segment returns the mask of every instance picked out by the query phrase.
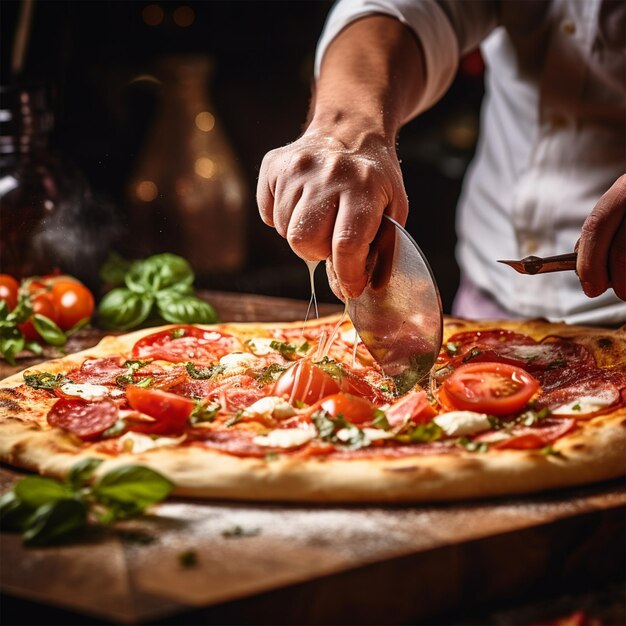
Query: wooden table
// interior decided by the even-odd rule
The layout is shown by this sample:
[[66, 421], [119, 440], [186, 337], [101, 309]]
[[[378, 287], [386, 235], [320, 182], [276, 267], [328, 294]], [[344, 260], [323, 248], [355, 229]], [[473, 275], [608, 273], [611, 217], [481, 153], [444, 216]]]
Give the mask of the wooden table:
[[[126, 523], [116, 530], [94, 532], [82, 543], [43, 549], [25, 549], [16, 535], [1, 535], [0, 582], [8, 605], [25, 617], [21, 623], [216, 623], [302, 623], [430, 623], [444, 615], [473, 624], [468, 616], [520, 598], [540, 597], [571, 588], [581, 590], [624, 577], [626, 492], [622, 480], [525, 497], [420, 506], [324, 506], [235, 503], [173, 499], [156, 507], [152, 516]], [[307, 303], [260, 296], [207, 293], [224, 321], [299, 319], [304, 315]], [[70, 343], [69, 350], [80, 350], [100, 339], [102, 332], [86, 329]], [[4, 492], [21, 473], [6, 467], [0, 469], [0, 490]], [[198, 557], [195, 565], [183, 566], [179, 556], [192, 549]], [[52, 618], [40, 613], [43, 607], [60, 607], [62, 617]], [[325, 304], [322, 313], [335, 312], [339, 307]], [[9, 375], [11, 369], [3, 364], [0, 375]]]

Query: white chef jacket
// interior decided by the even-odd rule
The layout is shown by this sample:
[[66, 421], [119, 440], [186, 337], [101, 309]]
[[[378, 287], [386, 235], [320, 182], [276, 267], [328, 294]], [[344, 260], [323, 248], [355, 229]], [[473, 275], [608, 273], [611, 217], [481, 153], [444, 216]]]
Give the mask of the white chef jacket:
[[573, 323], [614, 324], [626, 321], [626, 303], [618, 299], [612, 290], [593, 300], [585, 296], [573, 271], [524, 277], [495, 259], [513, 259], [531, 255], [545, 256], [573, 251], [584, 220], [599, 199], [626, 169], [626, 31], [624, 2], [620, 0], [465, 0], [338, 0], [329, 16], [316, 51], [316, 75], [329, 42], [350, 22], [373, 13], [393, 15], [413, 30], [423, 46], [427, 82], [420, 102], [416, 102], [415, 115], [433, 105], [445, 93], [456, 73], [459, 56], [480, 44], [487, 68], [478, 150], [464, 183], [457, 216], [458, 246], [456, 255], [463, 272], [478, 288], [491, 295], [502, 307], [522, 317], [541, 317]]

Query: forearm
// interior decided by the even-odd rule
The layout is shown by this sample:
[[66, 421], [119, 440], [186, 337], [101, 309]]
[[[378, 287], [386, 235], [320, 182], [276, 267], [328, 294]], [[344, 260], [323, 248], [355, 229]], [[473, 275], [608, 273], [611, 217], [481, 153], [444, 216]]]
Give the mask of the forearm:
[[331, 129], [334, 138], [346, 143], [346, 147], [358, 149], [360, 141], [375, 136], [392, 145], [402, 124], [411, 117], [425, 84], [425, 71], [420, 44], [410, 30], [397, 20], [388, 16], [372, 15], [351, 23], [331, 43], [324, 56], [316, 86], [309, 131], [327, 132]]

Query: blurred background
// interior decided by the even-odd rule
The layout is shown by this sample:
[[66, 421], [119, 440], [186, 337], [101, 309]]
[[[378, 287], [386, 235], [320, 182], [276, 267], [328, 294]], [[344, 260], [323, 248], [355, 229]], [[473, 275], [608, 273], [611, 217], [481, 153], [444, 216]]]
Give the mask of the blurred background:
[[[332, 3], [325, 0], [274, 1], [132, 2], [3, 0], [1, 21], [0, 160], [0, 234], [3, 250], [2, 271], [10, 273], [42, 273], [60, 267], [98, 288], [98, 268], [112, 250], [127, 258], [139, 258], [155, 252], [169, 251], [184, 255], [195, 268], [198, 287], [300, 298], [309, 297], [308, 270], [279, 235], [260, 221], [254, 197], [259, 166], [266, 151], [292, 141], [301, 133], [308, 105], [316, 42]], [[400, 136], [399, 150], [411, 211], [408, 227], [428, 258], [439, 285], [445, 312], [449, 312], [459, 278], [454, 256], [454, 215], [463, 175], [474, 152], [483, 87], [483, 65], [478, 51], [464, 58], [451, 90], [438, 105], [405, 127]], [[316, 277], [321, 301], [335, 301], [320, 270]]]

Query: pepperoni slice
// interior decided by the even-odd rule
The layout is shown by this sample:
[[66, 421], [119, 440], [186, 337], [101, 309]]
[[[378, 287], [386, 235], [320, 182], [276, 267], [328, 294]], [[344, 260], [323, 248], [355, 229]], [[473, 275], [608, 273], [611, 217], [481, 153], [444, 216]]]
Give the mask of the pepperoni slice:
[[123, 360], [120, 356], [92, 359], [88, 359], [81, 365], [80, 369], [74, 370], [68, 373], [68, 377], [73, 381], [77, 383], [106, 384], [115, 384], [116, 377], [128, 373], [128, 369], [122, 366]]
[[197, 363], [213, 363], [226, 354], [233, 351], [241, 349], [239, 342], [234, 336], [214, 330], [206, 330], [191, 326], [181, 326], [176, 328], [154, 333], [139, 340], [133, 348], [132, 353], [133, 358], [150, 358], [176, 362], [193, 361]]
[[52, 426], [58, 427], [73, 433], [84, 440], [94, 440], [105, 431], [116, 423], [118, 416], [118, 409], [115, 403], [109, 399], [105, 399], [95, 402], [85, 402], [81, 400], [59, 399], [53, 406], [47, 416], [48, 423]]

